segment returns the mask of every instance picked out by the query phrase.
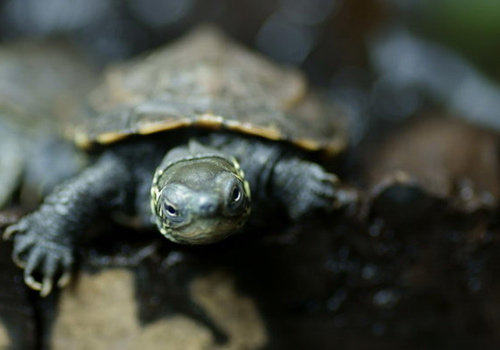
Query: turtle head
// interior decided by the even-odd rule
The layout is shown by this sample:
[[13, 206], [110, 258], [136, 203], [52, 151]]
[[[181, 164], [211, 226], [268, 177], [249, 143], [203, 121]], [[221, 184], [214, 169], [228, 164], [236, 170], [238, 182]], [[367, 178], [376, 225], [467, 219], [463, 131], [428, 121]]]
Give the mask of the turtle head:
[[162, 165], [156, 170], [151, 191], [151, 205], [155, 221], [161, 233], [174, 242], [189, 244], [206, 244], [221, 240], [238, 230], [246, 221], [250, 213], [250, 188], [236, 160], [217, 156], [202, 156], [182, 159]]

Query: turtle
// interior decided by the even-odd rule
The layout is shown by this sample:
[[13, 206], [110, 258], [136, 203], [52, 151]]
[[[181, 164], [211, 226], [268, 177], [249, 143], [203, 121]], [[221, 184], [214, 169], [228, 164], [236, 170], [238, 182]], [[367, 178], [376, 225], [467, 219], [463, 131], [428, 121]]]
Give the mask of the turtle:
[[338, 155], [347, 146], [347, 124], [343, 113], [308, 89], [305, 77], [298, 69], [277, 64], [241, 45], [215, 27], [203, 26], [148, 54], [112, 65], [105, 70], [101, 81], [82, 103], [81, 111], [72, 115], [65, 132], [81, 149], [88, 150], [93, 156], [88, 167], [75, 176], [56, 187], [36, 210], [5, 230], [5, 239], [14, 238], [13, 260], [24, 269], [25, 282], [46, 297], [55, 285], [62, 287], [68, 282], [74, 261], [74, 253], [83, 232], [99, 217], [109, 214], [116, 218], [126, 218], [141, 228], [155, 228], [168, 239], [177, 244], [200, 245], [218, 242], [237, 232], [254, 219], [263, 223], [283, 213], [295, 221], [318, 211], [331, 211], [356, 201], [356, 191], [342, 185], [338, 177], [311, 159]]

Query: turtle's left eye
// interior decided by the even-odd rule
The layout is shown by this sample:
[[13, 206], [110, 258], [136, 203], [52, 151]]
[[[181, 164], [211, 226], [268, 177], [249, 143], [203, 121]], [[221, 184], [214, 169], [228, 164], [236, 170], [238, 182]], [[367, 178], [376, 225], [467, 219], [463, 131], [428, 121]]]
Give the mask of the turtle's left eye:
[[233, 202], [237, 202], [241, 199], [242, 195], [242, 193], [240, 187], [237, 185], [235, 185], [232, 190], [231, 195], [231, 201]]
[[245, 194], [242, 185], [240, 181], [236, 180], [231, 182], [233, 183], [228, 187], [226, 194], [226, 208], [225, 210], [227, 214], [231, 216], [235, 215], [239, 215], [245, 207], [246, 200]]

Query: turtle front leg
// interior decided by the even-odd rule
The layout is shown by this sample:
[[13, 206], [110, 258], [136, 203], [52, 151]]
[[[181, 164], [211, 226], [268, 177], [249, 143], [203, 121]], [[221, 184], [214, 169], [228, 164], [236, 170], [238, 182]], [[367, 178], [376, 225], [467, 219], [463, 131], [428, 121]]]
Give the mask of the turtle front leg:
[[101, 211], [123, 206], [126, 199], [126, 189], [130, 187], [130, 177], [129, 172], [119, 159], [110, 154], [103, 156], [95, 165], [86, 169], [78, 176], [58, 187], [48, 196], [38, 210], [24, 217], [17, 223], [7, 228], [4, 234], [4, 238], [14, 237], [13, 261], [24, 270], [24, 279], [27, 285], [34, 289], [39, 291], [42, 296], [48, 295], [52, 289], [55, 278], [58, 278], [57, 285], [62, 286], [68, 282], [74, 259], [74, 251], [76, 240]]
[[342, 187], [336, 175], [329, 173], [323, 168], [317, 164], [293, 157], [279, 160], [274, 167], [271, 176], [271, 192], [272, 196], [282, 203], [287, 210], [289, 215], [293, 219], [297, 219], [313, 212], [319, 211], [329, 211], [340, 208], [357, 201], [357, 193], [353, 190]]

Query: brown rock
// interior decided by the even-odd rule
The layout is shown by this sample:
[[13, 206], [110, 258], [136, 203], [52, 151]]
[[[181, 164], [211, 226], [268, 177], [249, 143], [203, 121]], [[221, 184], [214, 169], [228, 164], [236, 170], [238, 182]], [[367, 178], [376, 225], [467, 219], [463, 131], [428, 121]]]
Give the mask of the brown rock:
[[200, 305], [228, 335], [229, 341], [224, 344], [217, 344], [211, 331], [204, 325], [181, 314], [176, 314], [145, 325], [141, 325], [137, 313], [138, 308], [134, 295], [134, 276], [130, 270], [119, 268], [105, 270], [95, 274], [83, 273], [73, 289], [65, 289], [61, 296], [58, 316], [55, 321], [51, 342], [53, 349], [108, 349], [112, 348], [145, 350], [161, 348], [176, 349], [252, 349], [261, 348], [266, 342], [265, 328], [255, 305], [250, 299], [237, 294], [231, 277], [225, 274], [217, 273], [204, 277], [195, 278], [190, 286], [191, 296], [194, 302]]
[[469, 211], [484, 207], [493, 207], [498, 204], [500, 196], [500, 140], [499, 135], [470, 125], [459, 120], [437, 117], [420, 117], [417, 121], [393, 133], [376, 145], [368, 152], [365, 173], [369, 185], [377, 194], [394, 184], [410, 184], [420, 187], [432, 197], [455, 200], [460, 208]]
[[214, 273], [203, 278], [196, 279], [192, 282], [190, 290], [193, 300], [205, 309], [208, 313], [221, 328], [227, 331], [230, 341], [223, 349], [258, 349], [262, 347], [266, 344], [267, 338], [266, 332], [262, 318], [259, 314], [253, 301], [249, 298], [240, 295], [236, 292], [232, 278], [226, 274], [222, 273]]
[[0, 349], [7, 349], [12, 346], [11, 342], [6, 329], [5, 328], [1, 323], [0, 325]]

